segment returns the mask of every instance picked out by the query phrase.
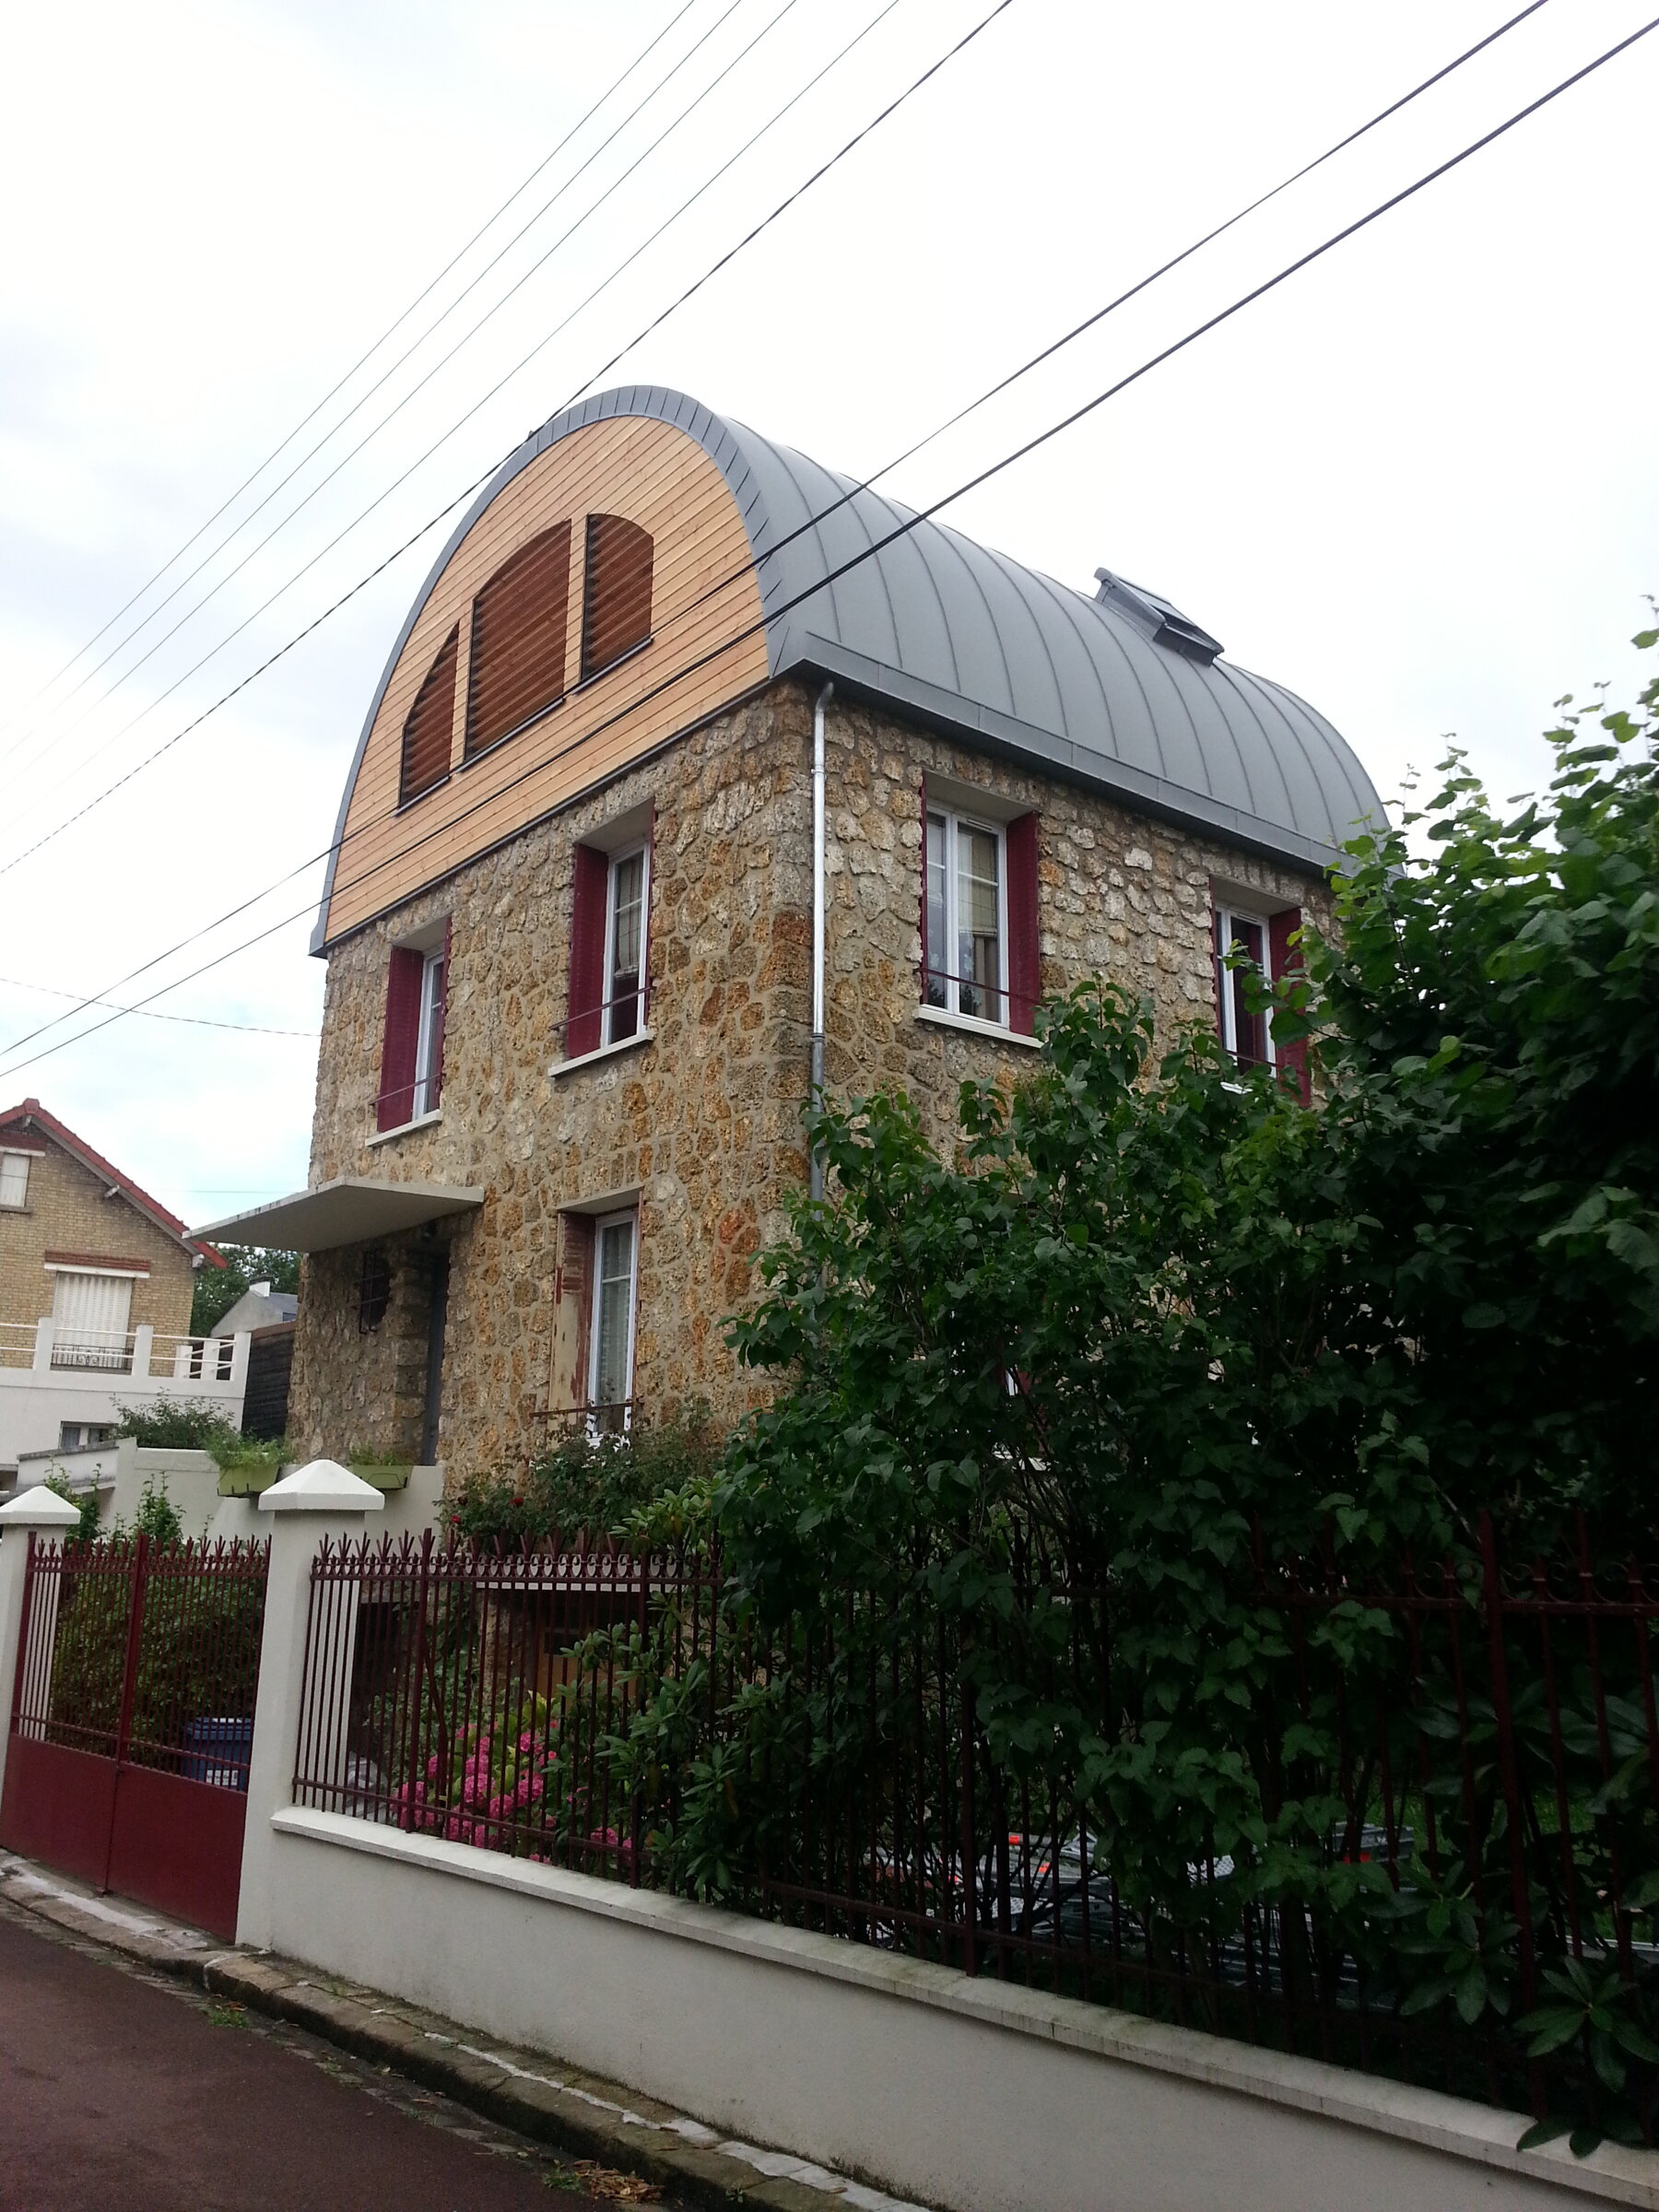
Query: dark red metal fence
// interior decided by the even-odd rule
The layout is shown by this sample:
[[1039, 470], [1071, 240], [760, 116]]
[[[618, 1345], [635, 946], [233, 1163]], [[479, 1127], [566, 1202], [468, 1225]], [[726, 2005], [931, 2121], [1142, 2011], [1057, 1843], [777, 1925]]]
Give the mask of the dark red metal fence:
[[[1472, 1556], [1359, 1590], [1313, 1555], [1294, 1570], [1257, 1568], [1241, 1602], [1275, 1630], [1279, 1669], [1238, 1725], [1239, 1758], [1255, 1764], [1266, 1826], [1299, 1810], [1289, 1843], [1218, 1847], [1190, 1806], [1176, 1806], [1166, 1832], [1125, 1826], [1073, 1747], [1012, 1751], [982, 1712], [974, 1622], [926, 1608], [913, 1591], [846, 1592], [769, 1631], [733, 1618], [704, 1558], [637, 1559], [602, 1547], [500, 1555], [370, 1543], [326, 1552], [313, 1572], [298, 1800], [615, 1878], [675, 1886], [853, 1939], [1534, 2111], [1564, 2109], [1653, 2137], [1655, 2069], [1643, 2055], [1659, 1996], [1659, 1739], [1652, 1648], [1659, 1581], [1631, 1566], [1598, 1575], [1584, 1550], [1505, 1578], [1488, 1530]], [[1101, 1739], [1133, 1736], [1112, 1593], [1069, 1598], [1067, 1643], [1030, 1667], [1033, 1698], [1091, 1702]], [[1512, 2022], [1541, 2006], [1571, 2006], [1573, 1972], [1627, 2035], [1594, 2045], [1590, 2023], [1536, 2059]]]
[[171, 1912], [229, 1939], [234, 1937], [248, 1772], [268, 1562], [268, 1542], [159, 1546], [145, 1535], [83, 1545], [30, 1537], [0, 1827], [0, 1842], [93, 1884]]

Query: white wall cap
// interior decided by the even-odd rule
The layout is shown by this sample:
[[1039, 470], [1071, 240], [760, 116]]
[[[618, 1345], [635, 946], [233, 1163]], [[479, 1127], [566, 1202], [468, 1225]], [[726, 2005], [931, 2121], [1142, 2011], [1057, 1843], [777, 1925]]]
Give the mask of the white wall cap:
[[361, 1512], [384, 1511], [384, 1495], [338, 1462], [320, 1458], [294, 1470], [264, 1490], [259, 1497], [259, 1509], [265, 1512]]
[[26, 1528], [65, 1528], [79, 1524], [80, 1514], [78, 1508], [40, 1482], [29, 1486], [0, 1508], [0, 1524]]

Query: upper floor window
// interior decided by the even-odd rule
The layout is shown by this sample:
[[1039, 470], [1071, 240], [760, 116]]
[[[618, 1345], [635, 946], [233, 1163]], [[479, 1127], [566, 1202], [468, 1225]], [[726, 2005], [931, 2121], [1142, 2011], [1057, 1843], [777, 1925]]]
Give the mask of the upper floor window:
[[450, 931], [445, 922], [440, 940], [430, 945], [394, 947], [390, 956], [380, 1088], [376, 1100], [377, 1127], [382, 1131], [394, 1130], [438, 1110], [441, 1096]]
[[541, 533], [512, 556], [478, 592], [473, 603], [465, 752], [469, 758], [511, 735], [558, 703], [564, 694], [571, 525], [567, 521]]
[[458, 626], [451, 630], [419, 688], [403, 731], [398, 804], [404, 806], [443, 782], [450, 773], [459, 641]]
[[614, 851], [582, 843], [573, 848], [573, 888], [569, 1006], [565, 1038], [565, 1057], [573, 1059], [642, 1034], [649, 1009], [649, 924], [651, 885], [650, 813], [648, 809], [629, 816], [611, 831], [619, 838]]
[[1280, 908], [1272, 913], [1253, 912], [1218, 898], [1213, 910], [1213, 936], [1218, 1026], [1223, 1047], [1241, 1068], [1263, 1066], [1277, 1070], [1306, 1102], [1311, 1096], [1306, 1041], [1281, 1042], [1275, 1038], [1270, 1015], [1250, 1010], [1253, 978], [1276, 984], [1300, 968], [1300, 935], [1302, 918], [1300, 907]]
[[930, 1006], [1003, 1026], [1007, 1004], [1006, 878], [1003, 830], [948, 812], [929, 810], [926, 817], [926, 910], [924, 1000]]
[[[1252, 1012], [1248, 1002], [1253, 983], [1270, 979], [1267, 959], [1267, 924], [1265, 919], [1220, 905], [1215, 909], [1214, 924], [1221, 1040], [1225, 1050], [1242, 1067], [1274, 1065], [1272, 1030], [1265, 1014]], [[1236, 956], [1236, 964], [1230, 965], [1230, 955]]]
[[928, 777], [923, 783], [922, 1011], [1031, 1034], [1041, 989], [1038, 895], [1038, 816], [1018, 812], [994, 794]]
[[27, 1205], [29, 1157], [27, 1153], [0, 1152], [0, 1207], [18, 1209]]
[[594, 513], [586, 520], [581, 674], [584, 682], [648, 640], [652, 629], [653, 540], [645, 531], [619, 515]]
[[611, 856], [607, 902], [604, 1043], [618, 1042], [636, 1034], [642, 1026], [645, 991], [644, 956], [648, 899], [648, 852], [642, 845], [629, 853]]

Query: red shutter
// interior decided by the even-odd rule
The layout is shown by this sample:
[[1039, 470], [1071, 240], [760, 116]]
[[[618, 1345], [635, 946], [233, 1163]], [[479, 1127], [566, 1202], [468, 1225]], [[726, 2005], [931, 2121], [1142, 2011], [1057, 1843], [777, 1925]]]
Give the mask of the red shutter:
[[648, 1028], [651, 1017], [652, 947], [651, 935], [652, 906], [655, 893], [655, 856], [654, 853], [655, 803], [653, 797], [650, 804], [650, 817], [646, 842], [645, 909], [642, 918], [641, 941], [641, 974], [642, 1007], [641, 1020]]
[[1038, 816], [1031, 812], [1007, 824], [1006, 834], [1009, 998], [1008, 1027], [1026, 1035], [1034, 1034], [1034, 1010], [1041, 994], [1038, 875]]
[[445, 1025], [450, 972], [451, 919], [445, 919], [440, 986], [434, 1008], [429, 1063], [429, 1079], [427, 1090], [428, 1111], [435, 1110], [441, 1102], [442, 1084]]
[[389, 966], [387, 1003], [379, 1096], [377, 1101], [377, 1126], [382, 1131], [401, 1126], [412, 1118], [421, 986], [425, 959], [419, 952], [401, 947], [392, 950]]
[[920, 886], [919, 890], [919, 929], [921, 951], [919, 1003], [927, 1004], [927, 990], [930, 959], [928, 920], [928, 808], [926, 778], [924, 772], [920, 779], [921, 818]]
[[[1301, 929], [1302, 918], [1300, 908], [1288, 908], [1271, 917], [1268, 924], [1271, 976], [1276, 983], [1287, 975], [1300, 971], [1303, 965], [1300, 945], [1292, 947], [1288, 939]], [[1304, 1105], [1312, 1101], [1306, 1040], [1276, 1047], [1276, 1062], [1294, 1084]]]
[[602, 1035], [602, 1005], [605, 992], [604, 958], [606, 921], [606, 906], [609, 877], [609, 856], [596, 849], [579, 844], [574, 847], [574, 887], [566, 1051], [570, 1058], [598, 1049]]

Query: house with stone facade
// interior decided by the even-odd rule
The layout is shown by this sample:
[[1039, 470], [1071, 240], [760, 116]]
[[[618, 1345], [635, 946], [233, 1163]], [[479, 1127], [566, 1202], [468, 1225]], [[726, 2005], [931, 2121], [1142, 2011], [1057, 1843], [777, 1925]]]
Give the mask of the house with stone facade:
[[1203, 1014], [1242, 1059], [1274, 1053], [1219, 957], [1232, 944], [1277, 971], [1346, 837], [1380, 808], [1367, 774], [1331, 724], [1290, 692], [1228, 663], [1217, 640], [1166, 600], [1102, 568], [1082, 590], [1025, 568], [665, 389], [635, 387], [589, 399], [536, 431], [499, 470], [445, 546], [395, 639], [349, 770], [312, 948], [328, 965], [309, 1188], [205, 1231], [305, 1253], [289, 1424], [300, 1449], [477, 1468], [524, 1464], [564, 1421], [607, 1427], [704, 1402], [724, 1421], [753, 1402], [722, 1324], [748, 1297], [755, 1253], [782, 1230], [784, 1195], [810, 1177], [801, 1109], [818, 1079], [833, 1097], [900, 1083], [945, 1132], [961, 1079], [1018, 1074], [1040, 997], [1098, 972], [1151, 997], [1164, 1024]]

